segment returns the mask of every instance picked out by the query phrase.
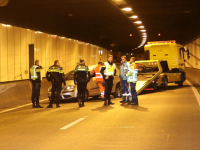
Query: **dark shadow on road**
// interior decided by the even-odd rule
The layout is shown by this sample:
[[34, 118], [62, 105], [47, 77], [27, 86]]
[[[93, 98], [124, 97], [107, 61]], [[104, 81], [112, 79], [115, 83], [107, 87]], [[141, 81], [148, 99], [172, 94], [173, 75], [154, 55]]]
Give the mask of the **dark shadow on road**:
[[149, 112], [148, 108], [143, 107], [138, 105], [132, 105], [125, 103], [123, 105], [123, 103], [119, 106], [121, 106], [128, 109], [133, 109], [139, 111], [145, 112]]
[[157, 88], [159, 89], [153, 90], [146, 90], [142, 91], [140, 95], [150, 94], [155, 93], [166, 91], [171, 91], [183, 88], [190, 87], [190, 85], [177, 86], [175, 85], [173, 86], [168, 86], [167, 89]]
[[106, 112], [115, 108], [109, 105], [106, 106], [98, 107], [94, 109], [90, 109], [93, 111]]
[[[77, 103], [77, 99], [63, 99], [65, 100], [60, 100], [61, 105], [63, 103]], [[53, 102], [56, 103], [56, 101]]]

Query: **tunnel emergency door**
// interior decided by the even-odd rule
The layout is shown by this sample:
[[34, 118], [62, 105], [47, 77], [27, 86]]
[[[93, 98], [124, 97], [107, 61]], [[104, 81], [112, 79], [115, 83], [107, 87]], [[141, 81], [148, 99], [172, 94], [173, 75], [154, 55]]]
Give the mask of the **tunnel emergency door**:
[[34, 44], [29, 44], [29, 68], [31, 68], [34, 64]]

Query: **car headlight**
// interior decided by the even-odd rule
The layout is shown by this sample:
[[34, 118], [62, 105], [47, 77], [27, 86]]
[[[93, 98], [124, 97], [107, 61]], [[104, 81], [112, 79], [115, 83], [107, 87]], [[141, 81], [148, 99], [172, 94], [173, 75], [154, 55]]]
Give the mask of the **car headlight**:
[[69, 85], [67, 86], [62, 90], [73, 90], [75, 86], [73, 85]]

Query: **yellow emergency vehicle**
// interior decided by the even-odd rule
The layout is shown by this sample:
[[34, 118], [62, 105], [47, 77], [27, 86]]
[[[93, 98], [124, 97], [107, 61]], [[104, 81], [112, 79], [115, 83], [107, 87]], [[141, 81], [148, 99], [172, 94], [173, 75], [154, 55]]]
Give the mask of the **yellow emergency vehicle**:
[[144, 48], [146, 60], [142, 61], [137, 61], [135, 62], [138, 68], [138, 79], [137, 83], [136, 88], [138, 94], [144, 90], [152, 90], [158, 87], [160, 87], [167, 88], [167, 84], [170, 83], [175, 83], [179, 85], [180, 86], [182, 86], [184, 81], [186, 80], [185, 67], [185, 54], [187, 54], [187, 58], [186, 59], [190, 58], [189, 54], [189, 50], [185, 48], [181, 45], [176, 43], [176, 41], [159, 41], [155, 42], [148, 42], [145, 46]]

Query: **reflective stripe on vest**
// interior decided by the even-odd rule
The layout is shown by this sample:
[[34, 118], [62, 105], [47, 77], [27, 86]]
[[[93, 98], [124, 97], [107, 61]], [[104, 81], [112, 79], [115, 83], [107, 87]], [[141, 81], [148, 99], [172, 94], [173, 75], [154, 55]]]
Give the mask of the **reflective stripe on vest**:
[[53, 72], [64, 73], [62, 69], [61, 68], [53, 67], [49, 69], [48, 72]]
[[78, 65], [80, 66], [76, 67], [75, 72], [80, 71], [84, 71], [89, 72], [88, 68], [85, 66]]
[[97, 66], [99, 70], [98, 71], [96, 67], [94, 68], [97, 80], [98, 79], [104, 78], [103, 77], [101, 73], [100, 74], [101, 67], [99, 67]]
[[104, 69], [104, 74], [108, 76], [113, 76], [116, 68], [116, 66], [113, 62], [113, 65], [111, 65], [107, 62], [104, 63], [104, 64], [106, 67], [105, 71]]

